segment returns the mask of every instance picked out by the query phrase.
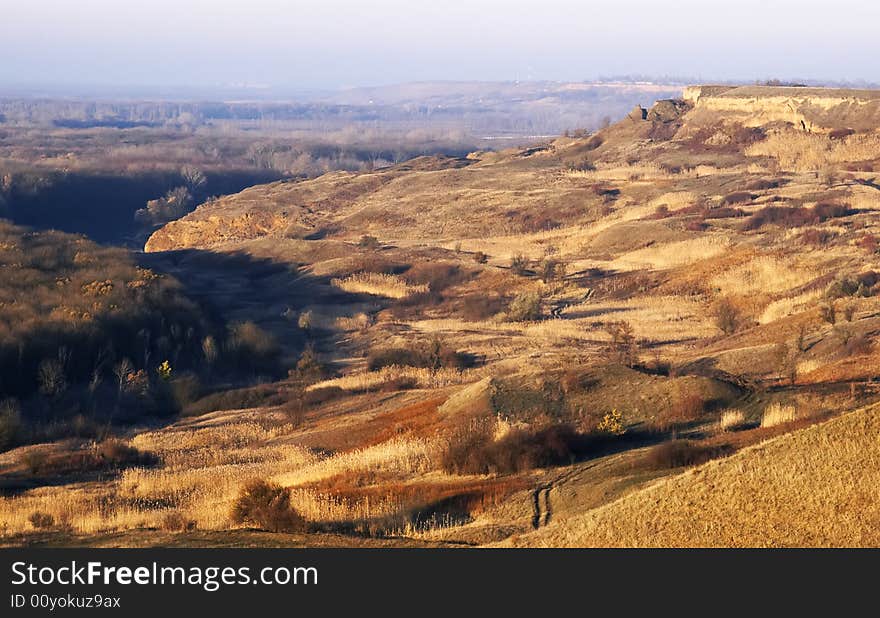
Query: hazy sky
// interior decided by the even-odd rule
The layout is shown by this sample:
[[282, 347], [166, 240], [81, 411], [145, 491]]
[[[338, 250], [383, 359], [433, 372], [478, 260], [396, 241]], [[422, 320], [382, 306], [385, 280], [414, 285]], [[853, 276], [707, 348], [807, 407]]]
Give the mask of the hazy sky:
[[435, 79], [511, 80], [518, 79], [580, 80], [601, 75], [637, 74], [676, 75], [706, 79], [794, 78], [880, 81], [879, 40], [880, 3], [875, 0], [647, 0], [582, 1], [562, 0], [435, 0], [430, 2], [413, 0], [149, 0], [0, 0], [0, 84], [18, 83], [216, 85], [243, 83], [302, 88], [330, 88]]

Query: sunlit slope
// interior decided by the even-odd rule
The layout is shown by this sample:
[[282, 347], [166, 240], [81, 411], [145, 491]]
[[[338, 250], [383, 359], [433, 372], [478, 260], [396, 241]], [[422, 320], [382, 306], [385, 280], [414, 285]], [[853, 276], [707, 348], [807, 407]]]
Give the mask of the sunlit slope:
[[880, 406], [870, 406], [825, 423], [792, 433], [747, 449], [727, 459], [714, 461], [663, 481], [613, 503], [578, 516], [555, 522], [543, 529], [514, 540], [516, 546], [685, 546], [877, 546], [880, 542]]

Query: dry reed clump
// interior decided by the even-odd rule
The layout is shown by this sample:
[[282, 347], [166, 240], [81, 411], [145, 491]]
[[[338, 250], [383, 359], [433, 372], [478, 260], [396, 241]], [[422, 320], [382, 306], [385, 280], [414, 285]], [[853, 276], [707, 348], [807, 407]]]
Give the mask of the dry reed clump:
[[746, 419], [744, 412], [738, 409], [729, 409], [722, 412], [719, 421], [719, 429], [723, 432], [735, 430], [745, 425]]
[[351, 275], [345, 278], [336, 278], [331, 281], [332, 285], [336, 286], [344, 291], [356, 294], [367, 294], [398, 299], [402, 299], [414, 294], [427, 293], [430, 286], [426, 284], [411, 284], [401, 277], [396, 275], [380, 273], [363, 272]]
[[761, 421], [761, 428], [767, 428], [795, 421], [798, 417], [795, 405], [786, 405], [775, 402], [769, 405], [764, 411]]
[[826, 364], [817, 359], [807, 359], [797, 363], [796, 368], [796, 374], [798, 377], [805, 376], [825, 365]]

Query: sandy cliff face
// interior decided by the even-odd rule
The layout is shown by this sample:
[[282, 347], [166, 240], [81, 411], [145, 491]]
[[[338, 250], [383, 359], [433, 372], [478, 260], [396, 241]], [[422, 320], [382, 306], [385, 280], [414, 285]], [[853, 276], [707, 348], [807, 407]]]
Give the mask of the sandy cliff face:
[[694, 115], [698, 117], [706, 115], [721, 115], [728, 121], [737, 121], [747, 126], [761, 126], [777, 122], [788, 123], [810, 131], [825, 132], [838, 128], [850, 128], [856, 130], [867, 130], [880, 126], [880, 91], [789, 87], [751, 87], [698, 86], [686, 88], [683, 94], [684, 99], [694, 104]]

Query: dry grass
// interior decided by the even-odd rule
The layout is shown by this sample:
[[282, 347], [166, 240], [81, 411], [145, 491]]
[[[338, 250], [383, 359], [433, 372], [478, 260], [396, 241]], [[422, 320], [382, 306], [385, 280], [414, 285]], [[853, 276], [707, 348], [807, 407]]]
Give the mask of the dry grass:
[[796, 373], [799, 378], [815, 371], [826, 364], [817, 359], [807, 359], [797, 363], [796, 368]]
[[803, 293], [793, 297], [784, 298], [774, 301], [767, 305], [758, 318], [759, 323], [763, 324], [767, 324], [788, 316], [802, 312], [816, 305], [824, 296], [824, 290], [820, 289], [815, 289]]
[[[287, 426], [265, 429], [253, 423], [234, 423], [222, 425], [151, 432], [139, 435], [133, 442], [143, 448], [148, 445], [164, 459], [164, 466], [152, 469], [135, 468], [127, 470], [116, 480], [98, 486], [85, 484], [56, 488], [47, 487], [29, 491], [17, 496], [0, 500], [0, 529], [4, 535], [33, 531], [30, 517], [35, 511], [51, 515], [57, 526], [81, 533], [162, 527], [170, 514], [191, 522], [199, 529], [228, 529], [231, 509], [243, 486], [255, 479], [267, 479], [289, 486], [312, 483], [342, 474], [379, 472], [402, 475], [424, 474], [432, 468], [442, 446], [437, 440], [395, 438], [371, 447], [320, 457], [304, 448], [285, 442], [282, 438], [292, 430]], [[346, 521], [385, 516], [400, 508], [400, 504], [390, 500], [349, 501], [323, 495], [307, 488], [294, 488], [291, 493], [291, 505], [311, 522]]]
[[426, 284], [410, 284], [400, 276], [380, 273], [365, 272], [354, 274], [348, 277], [340, 279], [333, 279], [331, 283], [335, 286], [347, 292], [355, 294], [368, 294], [385, 297], [399, 299], [415, 294], [428, 292], [430, 287]]
[[875, 406], [745, 449], [726, 459], [710, 462], [693, 470], [660, 482], [605, 506], [567, 519], [558, 518], [543, 530], [517, 538], [518, 546], [737, 547], [790, 546], [880, 546], [880, 428], [880, 414]]
[[777, 402], [774, 402], [765, 409], [762, 417], [760, 427], [765, 428], [774, 427], [780, 425], [793, 422], [797, 419], [797, 411], [795, 405], [784, 405]]
[[743, 410], [733, 409], [723, 411], [719, 420], [719, 428], [721, 432], [733, 430], [742, 427], [745, 423], [746, 418]]
[[849, 162], [870, 161], [875, 159], [880, 148], [880, 134], [874, 133], [853, 135], [841, 140], [832, 140], [826, 135], [791, 130], [778, 132], [770, 135], [767, 139], [749, 146], [746, 150], [747, 156], [769, 156], [775, 158], [783, 168], [799, 172], [820, 170], [829, 165]]
[[691, 264], [718, 256], [727, 250], [731, 242], [728, 237], [719, 235], [706, 235], [696, 238], [644, 248], [624, 254], [613, 261], [610, 267], [621, 270], [658, 269], [662, 270]]
[[673, 341], [712, 336], [717, 330], [706, 315], [704, 306], [699, 298], [667, 295], [665, 296], [642, 296], [620, 301], [588, 302], [571, 306], [562, 315], [567, 316], [576, 316], [583, 313], [587, 316], [576, 320], [581, 326], [582, 331], [588, 333], [595, 339], [603, 340], [609, 338], [601, 326], [610, 319], [626, 321], [633, 327], [636, 337], [648, 341]]
[[347, 472], [380, 470], [386, 473], [423, 473], [430, 470], [440, 447], [436, 440], [399, 438], [373, 446], [337, 454], [302, 467], [297, 470], [276, 475], [273, 480], [285, 486], [295, 486], [311, 483]]
[[800, 267], [795, 261], [783, 259], [773, 256], [760, 256], [745, 264], [731, 269], [713, 278], [709, 284], [713, 287], [719, 288], [724, 295], [735, 294], [748, 294], [756, 292], [771, 293], [783, 292], [803, 285], [821, 274], [817, 272], [815, 264], [810, 265], [809, 269]]
[[399, 381], [408, 381], [420, 388], [437, 388], [470, 382], [480, 378], [479, 370], [448, 368], [434, 369], [399, 366], [384, 367], [376, 371], [369, 371], [326, 380], [310, 385], [307, 390], [314, 390], [333, 387], [355, 392], [375, 390], [387, 384]]

